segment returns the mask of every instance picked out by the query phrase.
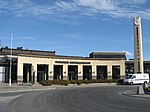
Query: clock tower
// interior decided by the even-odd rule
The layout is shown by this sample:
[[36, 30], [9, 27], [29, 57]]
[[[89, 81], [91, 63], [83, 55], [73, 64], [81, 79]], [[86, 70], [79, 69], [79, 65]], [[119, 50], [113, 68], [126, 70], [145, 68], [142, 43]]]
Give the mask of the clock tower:
[[143, 54], [142, 39], [142, 35], [141, 22], [141, 18], [139, 17], [135, 17], [133, 18], [134, 30], [134, 73], [143, 73]]

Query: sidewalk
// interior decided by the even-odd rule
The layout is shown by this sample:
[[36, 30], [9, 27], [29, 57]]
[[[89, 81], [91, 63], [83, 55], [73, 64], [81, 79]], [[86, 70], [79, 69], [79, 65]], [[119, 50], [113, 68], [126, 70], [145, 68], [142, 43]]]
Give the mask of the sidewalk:
[[150, 94], [137, 94], [137, 90], [136, 89], [134, 90], [130, 90], [123, 92], [123, 94], [131, 97], [136, 97], [143, 98], [150, 99]]
[[86, 84], [78, 85], [74, 84], [70, 84], [67, 86], [57, 85], [47, 86], [43, 86], [39, 84], [38, 83], [31, 86], [26, 84], [25, 85], [21, 85], [13, 84], [10, 86], [9, 85], [5, 83], [1, 83], [0, 86], [0, 93], [16, 92], [30, 91], [41, 90], [45, 90], [54, 89], [66, 87], [89, 87], [104, 86], [116, 86], [116, 83], [100, 83]]
[[16, 92], [33, 91], [38, 90], [43, 90], [54, 89], [57, 87], [51, 86], [41, 86], [40, 84], [36, 84], [31, 86], [27, 85], [22, 85], [12, 84], [10, 87], [9, 85], [5, 83], [1, 83], [0, 86], [0, 93]]

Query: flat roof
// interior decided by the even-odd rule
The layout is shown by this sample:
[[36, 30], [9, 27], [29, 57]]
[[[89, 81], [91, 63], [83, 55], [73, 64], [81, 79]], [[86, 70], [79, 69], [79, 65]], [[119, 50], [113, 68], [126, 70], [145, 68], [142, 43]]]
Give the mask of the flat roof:
[[[43, 56], [47, 55], [45, 56], [54, 55], [55, 55], [55, 51], [48, 51], [34, 50], [24, 49], [21, 47], [16, 48], [18, 49], [12, 49], [12, 54], [14, 55], [25, 54], [38, 55], [45, 55]], [[0, 53], [0, 54], [5, 55], [10, 55], [11, 48], [5, 47], [6, 48], [1, 48]]]
[[94, 53], [92, 54], [103, 55], [125, 55], [127, 53], [125, 52], [93, 52], [90, 54]]
[[[12, 49], [13, 55], [16, 56], [34, 57], [45, 58], [55, 58], [66, 59], [70, 59], [85, 60], [124, 60], [124, 58], [117, 57], [117, 55], [122, 56], [124, 55], [124, 57], [126, 53], [124, 52], [93, 52], [90, 54], [95, 55], [104, 55], [104, 56], [106, 55], [107, 57], [101, 57], [97, 58], [89, 56], [90, 57], [74, 56], [69, 56], [59, 55], [55, 55], [55, 51], [48, 51], [34, 50], [24, 49], [21, 47], [16, 48], [18, 49]], [[3, 48], [1, 48], [0, 53], [2, 55], [10, 55], [10, 51], [11, 49], [7, 47]], [[112, 57], [108, 57], [110, 55], [116, 55]]]
[[[128, 64], [134, 64], [134, 60], [126, 60], [125, 63]], [[144, 60], [143, 63], [150, 63], [150, 60]]]
[[60, 59], [67, 59], [80, 60], [105, 60], [103, 61], [108, 60], [123, 60], [125, 59], [115, 58], [95, 58], [85, 57], [71, 56], [64, 56], [58, 55], [44, 56], [35, 55], [21, 54], [17, 55], [19, 56], [32, 57], [43, 58], [47, 58]]

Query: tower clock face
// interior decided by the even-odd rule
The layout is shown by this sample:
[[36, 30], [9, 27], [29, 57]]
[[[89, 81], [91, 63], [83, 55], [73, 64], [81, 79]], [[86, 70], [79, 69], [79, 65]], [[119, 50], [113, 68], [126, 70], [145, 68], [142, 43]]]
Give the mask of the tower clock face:
[[140, 19], [138, 18], [136, 18], [134, 22], [135, 25], [139, 25], [140, 23]]

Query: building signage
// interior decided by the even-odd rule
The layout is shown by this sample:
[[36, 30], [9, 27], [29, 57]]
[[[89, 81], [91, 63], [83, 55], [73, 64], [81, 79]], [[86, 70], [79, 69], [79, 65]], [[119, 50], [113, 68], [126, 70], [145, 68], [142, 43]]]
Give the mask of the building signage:
[[83, 62], [71, 61], [55, 61], [55, 63], [70, 64], [90, 64], [90, 62]]

